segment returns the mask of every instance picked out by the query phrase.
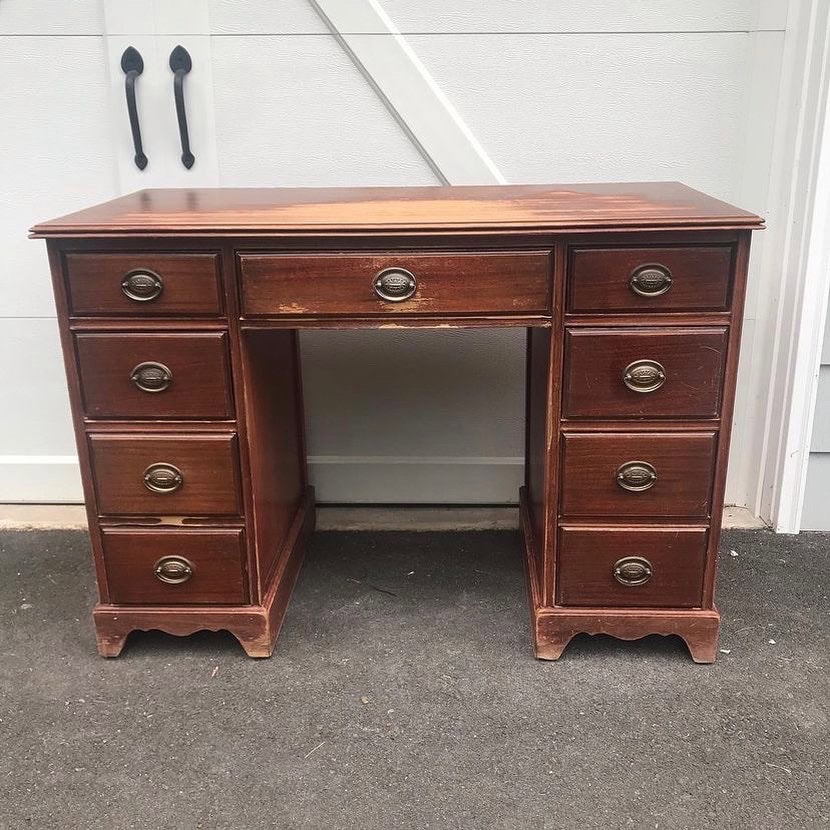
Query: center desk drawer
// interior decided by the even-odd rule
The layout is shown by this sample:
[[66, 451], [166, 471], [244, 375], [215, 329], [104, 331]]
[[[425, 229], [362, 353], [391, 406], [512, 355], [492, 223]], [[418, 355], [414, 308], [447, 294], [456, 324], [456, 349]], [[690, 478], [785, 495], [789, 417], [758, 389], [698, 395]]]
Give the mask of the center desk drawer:
[[287, 315], [345, 315], [475, 313], [509, 314], [548, 313], [550, 309], [550, 255], [548, 251], [524, 251], [520, 252], [456, 253], [283, 254], [239, 254], [243, 314], [250, 316]]
[[563, 411], [566, 418], [713, 418], [719, 416], [723, 377], [727, 346], [727, 330], [723, 328], [661, 328], [657, 329], [572, 329], [566, 331], [565, 380]]
[[241, 529], [144, 529], [102, 528], [103, 553], [110, 601], [116, 604], [168, 605], [183, 604], [238, 604], [246, 602], [243, 534]]
[[80, 378], [85, 413], [92, 418], [124, 418], [233, 419], [227, 336], [222, 332], [197, 334], [127, 334], [87, 333], [75, 335]]
[[91, 434], [89, 440], [99, 515], [240, 515], [241, 509], [236, 434], [146, 436]]

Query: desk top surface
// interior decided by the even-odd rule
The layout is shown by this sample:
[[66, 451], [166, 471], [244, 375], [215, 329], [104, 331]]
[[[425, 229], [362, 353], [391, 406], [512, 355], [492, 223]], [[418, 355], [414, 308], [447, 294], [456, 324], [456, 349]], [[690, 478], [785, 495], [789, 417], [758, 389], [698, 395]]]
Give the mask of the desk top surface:
[[274, 233], [314, 233], [435, 231], [572, 230], [719, 228], [760, 228], [764, 222], [759, 217], [676, 182], [645, 183], [372, 188], [163, 189], [139, 191], [81, 211], [36, 225], [31, 234], [36, 237], [151, 235], [236, 235]]

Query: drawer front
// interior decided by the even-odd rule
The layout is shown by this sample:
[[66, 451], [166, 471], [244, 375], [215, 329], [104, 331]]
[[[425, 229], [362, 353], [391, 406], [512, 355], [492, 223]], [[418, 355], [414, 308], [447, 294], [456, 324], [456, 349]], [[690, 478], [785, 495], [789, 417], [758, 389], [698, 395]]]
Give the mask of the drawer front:
[[76, 346], [85, 412], [90, 418], [127, 418], [232, 419], [234, 415], [231, 388], [227, 335], [221, 332], [198, 334], [76, 334]]
[[567, 308], [570, 313], [611, 312], [724, 311], [729, 305], [733, 250], [730, 245], [707, 247], [666, 247], [572, 248], [570, 253], [567, 298]]
[[673, 528], [622, 530], [606, 528], [565, 528], [560, 529], [560, 547], [558, 557], [558, 603], [565, 606], [662, 607], [697, 607], [701, 603], [707, 539], [707, 530], [703, 528]]
[[111, 603], [118, 604], [164, 605], [189, 604], [241, 604], [247, 601], [243, 536], [242, 529], [169, 529], [159, 530], [104, 528], [102, 532], [103, 554]]
[[723, 328], [697, 329], [667, 329], [644, 330], [624, 329], [591, 329], [566, 331], [566, 361], [563, 411], [565, 418], [623, 418], [716, 417], [720, 410], [723, 373], [727, 347], [727, 330]]
[[407, 253], [274, 255], [244, 254], [239, 255], [243, 314], [251, 316], [329, 314], [399, 315], [403, 314], [480, 313], [536, 314], [548, 313], [550, 308], [550, 254], [546, 251], [463, 254], [457, 253], [411, 254]]
[[152, 317], [178, 314], [220, 316], [222, 311], [218, 256], [214, 254], [158, 254], [138, 252], [131, 254], [66, 254], [65, 261], [70, 313], [76, 316], [126, 315]]
[[564, 518], [605, 516], [610, 517], [708, 517], [716, 443], [714, 433], [688, 434], [675, 433], [566, 434], [564, 438], [561, 513]]
[[237, 515], [241, 514], [236, 438], [234, 434], [144, 436], [92, 434], [89, 438], [99, 513], [103, 515]]

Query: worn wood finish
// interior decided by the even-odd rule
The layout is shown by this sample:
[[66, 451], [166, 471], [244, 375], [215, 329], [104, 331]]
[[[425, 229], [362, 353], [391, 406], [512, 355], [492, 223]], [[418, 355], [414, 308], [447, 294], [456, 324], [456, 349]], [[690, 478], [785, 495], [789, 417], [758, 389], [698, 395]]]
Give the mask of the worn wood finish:
[[[603, 313], [635, 312], [641, 314], [675, 311], [722, 311], [728, 307], [734, 247], [729, 244], [716, 247], [621, 247], [605, 248], [574, 246], [570, 251], [568, 309], [570, 313], [598, 312]], [[631, 279], [636, 270], [647, 266], [656, 266], [669, 272], [671, 282], [666, 292], [655, 296], [642, 296], [632, 289]]]
[[[718, 416], [720, 408], [724, 367], [727, 349], [727, 330], [723, 328], [698, 329], [666, 328], [658, 330], [610, 329], [568, 330], [565, 337], [566, 363], [563, 416], [570, 419], [599, 417], [608, 418], [701, 418]], [[665, 383], [653, 392], [632, 391], [624, 382], [623, 377], [628, 366], [639, 360], [655, 360], [665, 368]]]
[[[433, 254], [402, 252], [392, 253], [327, 255], [243, 254], [239, 257], [241, 304], [244, 316], [300, 315], [377, 315], [390, 316], [422, 314], [546, 313], [550, 305], [550, 256], [548, 251], [471, 253], [445, 252]], [[374, 278], [385, 269], [401, 268], [411, 273], [417, 281], [417, 288], [412, 296], [402, 301], [383, 300], [374, 290]]]
[[[159, 253], [145, 249], [129, 253], [69, 253], [65, 255], [65, 269], [70, 311], [73, 316], [98, 316], [117, 315], [144, 317], [178, 314], [193, 316], [219, 316], [222, 312], [221, 294], [217, 255], [206, 253]], [[122, 289], [122, 281], [131, 271], [152, 271], [161, 279], [162, 289], [159, 297], [149, 300], [135, 300], [127, 297]]]
[[[717, 438], [716, 433], [614, 433], [567, 433], [563, 441], [561, 517], [568, 519], [595, 517], [615, 517], [623, 515], [632, 520], [651, 517], [708, 518]], [[625, 464], [636, 466], [634, 462], [644, 462], [654, 468], [656, 479], [645, 489], [625, 489], [633, 485], [625, 480]]]
[[[242, 529], [131, 529], [106, 527], [102, 529], [104, 557], [112, 603], [132, 605], [225, 604], [230, 605], [245, 604], [248, 600], [244, 573], [245, 561]], [[192, 565], [192, 576], [180, 584], [165, 583], [156, 576], [154, 566], [164, 557], [182, 557]]]
[[764, 224], [758, 217], [678, 183], [642, 183], [440, 187], [297, 188], [257, 189], [145, 190], [35, 226], [31, 231], [35, 237], [134, 234], [173, 236], [207, 234], [232, 236], [293, 230], [314, 233], [336, 232], [415, 231], [537, 229], [565, 231], [608, 229], [756, 228]]
[[[236, 434], [186, 434], [163, 436], [121, 435], [92, 433], [89, 438], [99, 514], [123, 516], [147, 514], [171, 516], [238, 515], [241, 511], [236, 441]], [[180, 471], [183, 481], [174, 492], [152, 492], [145, 484], [145, 473], [150, 466], [161, 463], [174, 466]]]
[[[227, 334], [223, 332], [175, 334], [163, 333], [90, 333], [76, 333], [75, 340], [85, 413], [89, 418], [176, 419], [234, 419], [234, 413], [229, 366]], [[166, 387], [158, 390], [135, 379], [135, 369], [146, 363], [157, 363], [169, 370], [171, 379]]]
[[[101, 601], [94, 613], [100, 653], [115, 657], [131, 630], [157, 628], [176, 635], [226, 628], [253, 657], [271, 654], [314, 521], [313, 494], [307, 484], [297, 330], [305, 328], [380, 328], [516, 326], [528, 327], [526, 475], [520, 498], [531, 622], [536, 657], [556, 660], [574, 635], [583, 632], [632, 639], [655, 633], [682, 636], [698, 663], [715, 660], [719, 616], [714, 604], [714, 584], [750, 235], [761, 219], [677, 184], [651, 184], [334, 190], [146, 191], [37, 226], [32, 233], [47, 240]], [[399, 304], [379, 300], [371, 284], [378, 269], [397, 266], [412, 271], [419, 283], [414, 297]], [[159, 297], [146, 303], [127, 299], [120, 288], [125, 272], [134, 268], [156, 271], [165, 283]], [[623, 382], [623, 370], [634, 360], [660, 361], [666, 382], [653, 393], [633, 392]], [[169, 365], [175, 379], [165, 393], [138, 392], [128, 378], [135, 366], [149, 360]], [[671, 288], [658, 296], [641, 297], [630, 289], [631, 271], [645, 264], [659, 264], [672, 274]], [[193, 561], [195, 575], [177, 587], [158, 582], [152, 567], [167, 550]], [[174, 493], [150, 493], [142, 479], [147, 466], [163, 461], [178, 467], [185, 481]], [[654, 465], [655, 486], [633, 494], [618, 487], [616, 473], [627, 460]], [[622, 585], [613, 572], [618, 558], [647, 557], [649, 568], [618, 573], [650, 575], [641, 585]]]

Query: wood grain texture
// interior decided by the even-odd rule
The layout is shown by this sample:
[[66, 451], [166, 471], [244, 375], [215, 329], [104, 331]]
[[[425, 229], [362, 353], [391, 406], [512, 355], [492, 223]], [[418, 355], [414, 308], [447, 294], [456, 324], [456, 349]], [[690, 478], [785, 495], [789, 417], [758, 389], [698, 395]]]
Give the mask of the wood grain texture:
[[[547, 313], [550, 305], [550, 257], [547, 251], [474, 253], [443, 252], [438, 254], [380, 252], [373, 254], [307, 255], [241, 254], [239, 260], [242, 313], [247, 316], [290, 315], [384, 315], [506, 313]], [[374, 291], [374, 279], [382, 270], [400, 267], [410, 272], [417, 280], [417, 289], [411, 298], [399, 302], [382, 300]]]
[[[569, 251], [568, 282], [568, 312], [573, 313], [600, 312], [633, 312], [644, 314], [671, 311], [720, 311], [728, 307], [734, 248], [730, 246], [710, 247], [661, 247], [599, 248], [575, 246]], [[637, 268], [656, 265], [668, 271], [672, 279], [670, 287], [663, 295], [650, 297], [641, 296], [631, 289], [630, 277]]]
[[180, 235], [184, 234], [243, 235], [247, 233], [288, 231], [331, 232], [338, 231], [480, 229], [546, 229], [553, 230], [704, 227], [754, 228], [762, 226], [762, 219], [676, 182], [644, 183], [384, 188], [321, 188], [154, 190], [141, 191], [33, 227], [34, 237], [122, 234]]
[[[716, 433], [653, 433], [569, 434], [564, 436], [561, 472], [562, 479], [560, 508], [563, 518], [592, 517], [625, 518], [628, 522], [647, 517], [682, 517], [703, 519], [708, 518], [716, 444]], [[656, 482], [648, 490], [634, 491], [624, 489], [616, 479], [620, 466], [634, 461], [641, 461], [652, 465], [656, 472]]]
[[[170, 516], [239, 515], [241, 510], [236, 440], [235, 434], [185, 434], [161, 436], [94, 434], [88, 436], [99, 514], [125, 516], [145, 514]], [[151, 492], [144, 484], [145, 469], [156, 463], [172, 464], [181, 471], [183, 482], [179, 489], [170, 493]]]
[[[566, 527], [560, 528], [559, 567], [557, 591], [558, 604], [566, 606], [615, 607], [693, 607], [701, 605], [707, 536], [708, 531], [705, 527], [644, 528], [590, 527]], [[653, 576], [645, 584], [633, 586], [622, 585], [613, 576], [614, 565], [620, 559], [633, 556], [646, 558], [653, 565]]]
[[[228, 353], [227, 334], [223, 332], [206, 333], [193, 332], [186, 334], [154, 333], [81, 333], [74, 335], [85, 411], [89, 418], [209, 419], [234, 419], [234, 412]], [[161, 391], [144, 392], [132, 379], [135, 368], [145, 362], [159, 363], [168, 368], [172, 376], [169, 386]]]
[[[117, 604], [160, 605], [195, 604], [242, 604], [247, 602], [243, 534], [242, 529], [148, 529], [102, 528], [104, 558], [112, 602]], [[169, 584], [157, 579], [153, 567], [160, 558], [167, 556], [183, 557], [192, 564], [193, 575], [182, 584]]]
[[[614, 329], [567, 330], [565, 337], [566, 359], [563, 416], [567, 418], [691, 418], [714, 417], [719, 414], [727, 346], [727, 330], [723, 328], [687, 328], [646, 329]], [[658, 361], [665, 369], [666, 379], [662, 388], [646, 393], [630, 390], [622, 381], [626, 367], [638, 360]]]
[[259, 571], [259, 592], [266, 591], [280, 565], [280, 557], [284, 552], [285, 539], [306, 491], [306, 463], [303, 434], [304, 426], [297, 332], [292, 330], [246, 332], [242, 338], [242, 355], [253, 506], [255, 541]]
[[[219, 284], [218, 259], [215, 254], [201, 253], [158, 253], [152, 250], [142, 250], [127, 254], [103, 253], [69, 253], [65, 255], [67, 287], [71, 314], [75, 316], [97, 316], [118, 315], [148, 317], [178, 314], [217, 316], [222, 314], [221, 289]], [[161, 294], [154, 300], [136, 301], [126, 296], [122, 289], [122, 279], [132, 271], [148, 269], [158, 275], [163, 285]]]

